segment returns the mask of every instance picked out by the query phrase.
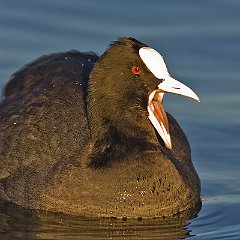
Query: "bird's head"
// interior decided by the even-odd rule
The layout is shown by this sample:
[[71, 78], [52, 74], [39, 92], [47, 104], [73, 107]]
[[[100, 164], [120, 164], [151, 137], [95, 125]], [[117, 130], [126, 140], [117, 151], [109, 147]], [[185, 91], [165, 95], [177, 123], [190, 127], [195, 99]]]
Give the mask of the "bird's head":
[[198, 96], [187, 86], [171, 77], [162, 56], [155, 50], [133, 38], [122, 38], [110, 45], [106, 52], [101, 56], [95, 65], [90, 78], [90, 84], [89, 88], [90, 96], [89, 100], [90, 104], [90, 108], [95, 115], [100, 115], [103, 121], [113, 124], [127, 135], [136, 136], [141, 135], [142, 130], [146, 132], [146, 128], [153, 126], [160, 136], [167, 147], [171, 149], [172, 145], [169, 129], [168, 120], [162, 104], [163, 98], [165, 93], [172, 93], [182, 95], [193, 99], [199, 101]]

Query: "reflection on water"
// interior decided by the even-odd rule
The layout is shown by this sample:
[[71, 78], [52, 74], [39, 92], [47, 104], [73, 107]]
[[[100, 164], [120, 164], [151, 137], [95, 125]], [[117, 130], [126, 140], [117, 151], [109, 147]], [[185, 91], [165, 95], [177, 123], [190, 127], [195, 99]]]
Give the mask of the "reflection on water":
[[122, 220], [101, 218], [84, 218], [55, 213], [32, 211], [24, 209], [8, 203], [0, 203], [0, 229], [1, 239], [13, 239], [82, 239], [86, 240], [91, 239], [163, 239], [165, 240], [186, 238], [190, 236], [190, 232], [187, 227], [188, 223], [188, 215], [184, 215], [169, 219], [142, 219], [137, 220], [125, 219]]

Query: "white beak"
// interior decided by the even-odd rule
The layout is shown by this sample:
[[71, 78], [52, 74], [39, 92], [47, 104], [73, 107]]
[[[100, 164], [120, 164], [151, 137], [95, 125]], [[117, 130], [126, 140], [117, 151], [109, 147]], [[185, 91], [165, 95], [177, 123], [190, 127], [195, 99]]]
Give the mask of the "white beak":
[[188, 87], [182, 83], [176, 80], [170, 76], [165, 79], [158, 85], [158, 89], [162, 92], [165, 92], [177, 94], [191, 98], [199, 102], [200, 102], [200, 100], [198, 96]]
[[171, 149], [172, 148], [172, 144], [169, 130], [169, 126], [167, 116], [164, 109], [162, 105], [162, 101], [163, 97], [166, 92], [177, 94], [191, 98], [199, 102], [200, 102], [200, 100], [198, 96], [188, 87], [180, 82], [174, 79], [170, 76], [166, 76], [168, 77], [165, 79], [159, 84], [157, 89], [152, 92], [149, 96], [148, 105], [149, 118], [154, 127], [161, 137], [165, 144], [167, 148]]

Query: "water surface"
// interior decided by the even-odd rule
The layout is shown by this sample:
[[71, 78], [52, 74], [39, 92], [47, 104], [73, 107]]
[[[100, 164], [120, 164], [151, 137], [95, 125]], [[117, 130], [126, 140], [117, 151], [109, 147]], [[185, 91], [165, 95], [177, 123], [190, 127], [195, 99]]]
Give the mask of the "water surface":
[[101, 54], [109, 43], [120, 36], [132, 36], [146, 43], [160, 51], [165, 58], [171, 74], [194, 89], [202, 99], [201, 103], [197, 104], [181, 97], [169, 95], [165, 99], [165, 105], [167, 110], [176, 117], [186, 133], [191, 144], [193, 160], [202, 182], [202, 196], [204, 200], [202, 209], [195, 219], [188, 221], [184, 219], [175, 219], [165, 222], [159, 219], [138, 221], [134, 220], [122, 221], [111, 219], [89, 219], [67, 216], [59, 214], [35, 213], [4, 203], [0, 203], [0, 239], [177, 239], [190, 237], [194, 239], [240, 239], [240, 180], [239, 175], [240, 149], [240, 113], [239, 109], [240, 103], [240, 73], [239, 62], [240, 50], [239, 46], [240, 40], [240, 2], [236, 0], [204, 0], [198, 1], [184, 0], [180, 1], [176, 0], [127, 1], [67, 0], [34, 1], [28, 0], [0, 0], [0, 87], [2, 88], [13, 72], [35, 58], [47, 53], [76, 49], [83, 51], [91, 50]]

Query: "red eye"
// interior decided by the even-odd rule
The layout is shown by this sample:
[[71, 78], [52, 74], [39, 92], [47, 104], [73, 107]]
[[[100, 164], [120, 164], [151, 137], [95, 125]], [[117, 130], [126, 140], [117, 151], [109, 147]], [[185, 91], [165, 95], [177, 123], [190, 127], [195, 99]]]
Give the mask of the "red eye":
[[134, 75], [139, 75], [141, 73], [141, 69], [139, 67], [135, 66], [133, 66], [131, 70], [132, 70], [132, 73], [136, 74]]

